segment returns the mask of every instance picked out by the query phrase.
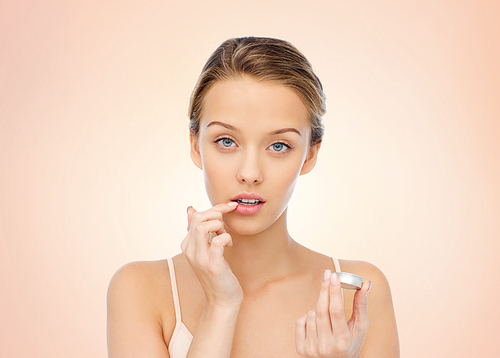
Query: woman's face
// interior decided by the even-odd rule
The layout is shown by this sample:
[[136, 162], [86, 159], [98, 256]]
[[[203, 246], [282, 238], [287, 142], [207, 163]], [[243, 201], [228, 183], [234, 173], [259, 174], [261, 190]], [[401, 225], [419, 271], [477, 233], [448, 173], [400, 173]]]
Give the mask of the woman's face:
[[266, 82], [259, 82], [247, 76], [214, 83], [205, 98], [198, 137], [191, 137], [191, 155], [195, 164], [203, 170], [207, 193], [212, 205], [239, 200], [238, 209], [224, 216], [224, 222], [231, 231], [243, 235], [249, 235], [259, 233], [271, 226], [283, 213], [287, 206], [299, 175], [307, 173], [314, 167], [319, 145], [309, 147], [309, 140], [311, 132], [307, 110], [300, 98], [294, 91], [284, 86]]

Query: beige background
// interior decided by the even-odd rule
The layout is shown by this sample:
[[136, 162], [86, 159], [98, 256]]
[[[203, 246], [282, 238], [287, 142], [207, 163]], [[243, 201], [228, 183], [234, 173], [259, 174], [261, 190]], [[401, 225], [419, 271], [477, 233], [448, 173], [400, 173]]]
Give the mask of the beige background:
[[290, 207], [290, 231], [298, 241], [314, 249], [338, 257], [371, 261], [384, 271], [392, 286], [403, 357], [499, 357], [499, 334], [500, 204], [500, 104], [499, 1], [308, 1], [156, 1], [5, 1], [0, 4], [0, 356], [4, 357], [105, 357], [105, 296], [110, 277], [122, 264], [137, 260], [156, 260], [177, 254], [186, 229], [185, 208], [190, 204], [201, 210], [208, 207], [200, 171], [191, 164], [188, 153], [187, 108], [189, 97], [201, 68], [212, 51], [226, 38], [249, 35], [279, 37], [291, 41], [309, 58], [324, 85], [327, 97], [326, 134], [317, 169], [300, 180]]

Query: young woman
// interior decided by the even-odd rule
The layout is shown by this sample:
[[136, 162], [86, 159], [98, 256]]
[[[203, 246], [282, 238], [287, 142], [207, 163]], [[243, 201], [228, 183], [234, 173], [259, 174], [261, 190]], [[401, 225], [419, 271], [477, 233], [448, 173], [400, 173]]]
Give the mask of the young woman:
[[[191, 157], [195, 165], [203, 170], [207, 194], [213, 207], [203, 211], [187, 208], [188, 232], [181, 245], [182, 253], [166, 260], [130, 263], [119, 269], [112, 278], [108, 291], [108, 357], [224, 358], [229, 357], [399, 357], [398, 337], [389, 284], [380, 270], [366, 262], [334, 259], [306, 248], [292, 239], [287, 230], [287, 207], [298, 177], [311, 171], [315, 165], [323, 134], [321, 118], [325, 111], [322, 87], [306, 58], [292, 45], [282, 40], [250, 37], [226, 40], [211, 56], [204, 68], [192, 96], [190, 105]], [[362, 276], [364, 280], [360, 290], [343, 290], [335, 272], [340, 270]]]

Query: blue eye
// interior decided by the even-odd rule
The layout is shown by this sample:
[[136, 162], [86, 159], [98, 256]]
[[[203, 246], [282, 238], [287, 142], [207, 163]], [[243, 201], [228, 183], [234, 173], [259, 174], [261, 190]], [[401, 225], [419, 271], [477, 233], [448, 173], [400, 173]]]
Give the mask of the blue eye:
[[291, 148], [284, 143], [278, 142], [273, 144], [269, 147], [270, 149], [276, 152], [284, 152], [289, 149]]
[[221, 146], [225, 148], [228, 148], [236, 145], [233, 140], [232, 140], [228, 138], [222, 138], [218, 140], [217, 139], [216, 143]]

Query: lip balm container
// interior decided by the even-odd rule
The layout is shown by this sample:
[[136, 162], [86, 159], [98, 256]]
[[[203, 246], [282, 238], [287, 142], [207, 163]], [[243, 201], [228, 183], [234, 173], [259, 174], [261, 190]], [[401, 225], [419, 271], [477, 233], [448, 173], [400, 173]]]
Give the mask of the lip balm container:
[[356, 290], [362, 289], [361, 288], [363, 278], [357, 275], [345, 272], [335, 272], [339, 278], [339, 279], [341, 283], [341, 287], [345, 289]]

